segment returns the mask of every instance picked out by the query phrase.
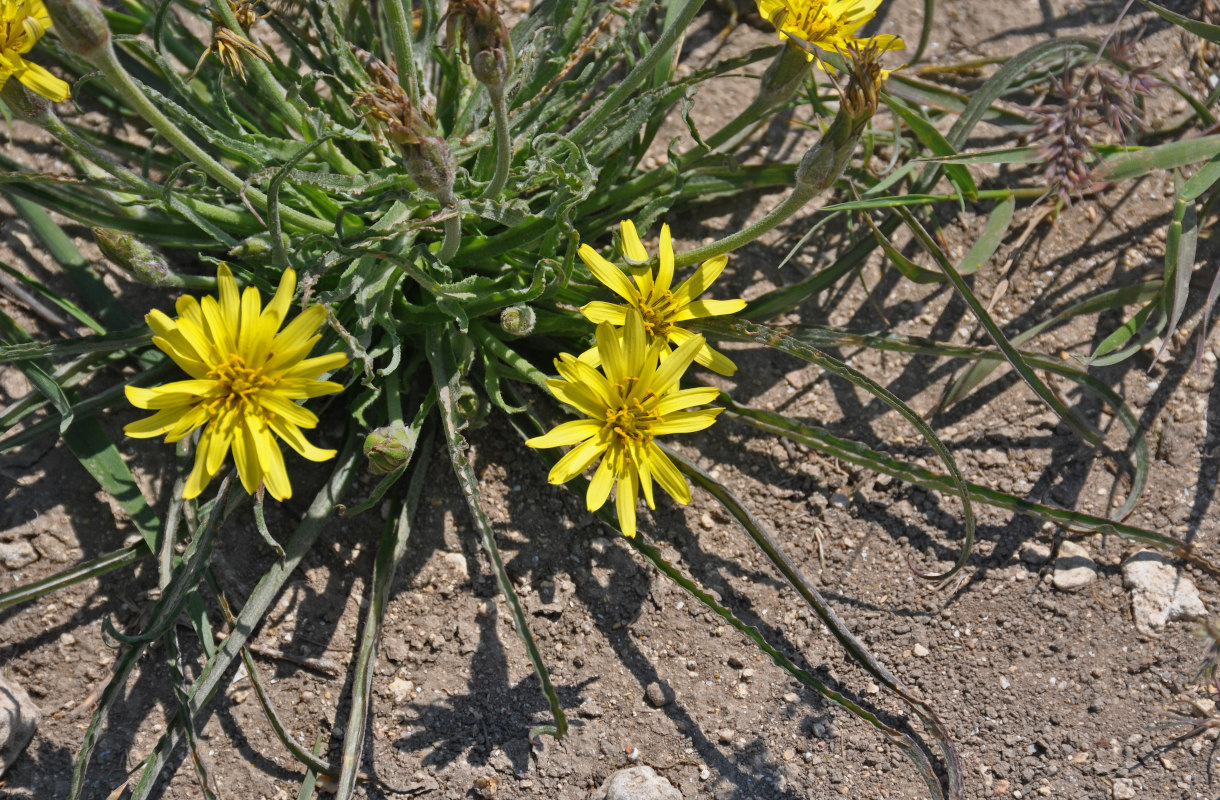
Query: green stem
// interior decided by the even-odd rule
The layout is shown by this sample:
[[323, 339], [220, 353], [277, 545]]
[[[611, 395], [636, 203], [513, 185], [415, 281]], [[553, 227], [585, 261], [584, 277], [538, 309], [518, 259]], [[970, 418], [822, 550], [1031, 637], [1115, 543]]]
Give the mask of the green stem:
[[460, 216], [455, 212], [444, 220], [444, 238], [437, 256], [438, 261], [442, 264], [447, 264], [457, 252], [460, 246], [462, 235]]
[[696, 0], [687, 4], [681, 15], [670, 24], [666, 28], [647, 54], [636, 64], [618, 85], [592, 112], [573, 129], [567, 138], [579, 145], [593, 135], [634, 91], [645, 80], [654, 74], [656, 66], [664, 59], [672, 56], [672, 51], [681, 37], [685, 34], [690, 23], [703, 4], [702, 0]]
[[419, 108], [419, 100], [414, 80], [415, 64], [413, 52], [413, 34], [411, 22], [412, 15], [411, 0], [388, 0], [384, 4], [388, 25], [390, 42], [394, 54], [400, 85], [407, 93], [414, 107]]
[[[226, 189], [239, 196], [243, 194], [260, 210], [266, 210], [268, 197], [260, 190], [252, 187], [245, 188], [242, 180], [215, 159], [174, 124], [145, 94], [119, 61], [112, 47], [107, 46], [99, 49], [94, 62], [118, 94], [166, 140], [210, 177]], [[333, 233], [333, 224], [285, 207], [281, 213], [286, 223], [309, 232], [326, 234]]]
[[733, 250], [753, 241], [786, 220], [807, 203], [832, 185], [842, 173], [872, 112], [853, 114], [845, 107], [840, 109], [830, 127], [815, 146], [806, 153], [796, 171], [794, 188], [787, 198], [761, 219], [744, 229], [703, 247], [677, 254], [674, 264], [679, 267], [690, 265]]
[[512, 143], [509, 127], [507, 106], [502, 86], [489, 85], [487, 86], [492, 105], [495, 127], [496, 168], [493, 178], [481, 195], [489, 199], [497, 197], [506, 186], [512, 154]]

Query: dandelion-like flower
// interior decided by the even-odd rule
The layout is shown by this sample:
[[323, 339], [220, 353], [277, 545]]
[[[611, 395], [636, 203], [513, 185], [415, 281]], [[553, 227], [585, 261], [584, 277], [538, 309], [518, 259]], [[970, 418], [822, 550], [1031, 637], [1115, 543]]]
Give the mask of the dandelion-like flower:
[[326, 319], [327, 309], [319, 304], [308, 307], [281, 331], [297, 283], [292, 269], [285, 270], [273, 299], [263, 309], [259, 290], [249, 286], [241, 293], [228, 267], [221, 265], [218, 271], [219, 297], [205, 296], [201, 303], [189, 295], [178, 298], [176, 320], [155, 309], [145, 317], [154, 334], [153, 343], [179, 365], [191, 378], [152, 388], [126, 386], [127, 399], [134, 405], [157, 413], [124, 427], [127, 435], [141, 439], [164, 435], [167, 443], [179, 441], [202, 426], [194, 466], [183, 491], [186, 499], [198, 496], [219, 470], [231, 448], [242, 485], [253, 495], [262, 484], [278, 501], [291, 497], [291, 485], [276, 436], [310, 461], [326, 461], [337, 451], [318, 448], [307, 441], [301, 430], [317, 427], [318, 417], [294, 401], [339, 392], [343, 385], [317, 378], [346, 364], [347, 356], [340, 352], [306, 358], [321, 336], [317, 332]]
[[15, 78], [29, 89], [55, 102], [66, 100], [70, 94], [70, 86], [41, 66], [29, 61], [24, 58], [51, 26], [51, 20], [42, 0], [0, 0], [0, 89], [10, 77]]
[[[578, 253], [598, 280], [627, 301], [627, 305], [593, 301], [581, 308], [581, 314], [596, 324], [607, 322], [615, 326], [624, 326], [630, 308], [638, 310], [648, 337], [679, 346], [696, 337], [693, 332], [679, 327], [679, 323], [697, 318], [736, 313], [747, 305], [742, 299], [724, 300], [698, 299], [720, 275], [727, 263], [727, 255], [719, 255], [701, 264], [691, 277], [673, 289], [674, 256], [669, 225], [662, 225], [657, 273], [648, 266], [649, 257], [631, 220], [623, 220], [621, 224], [622, 242], [634, 283], [616, 266], [608, 261], [587, 245], [582, 244]], [[704, 342], [693, 358], [696, 362], [722, 375], [731, 376], [737, 371], [734, 362]], [[598, 354], [593, 349], [581, 358], [597, 366]]]
[[874, 17], [881, 0], [756, 0], [760, 14], [775, 27], [780, 37], [794, 42], [807, 52], [809, 60], [817, 59], [820, 66], [830, 71], [827, 64], [820, 58], [818, 51], [845, 52], [858, 47], [875, 46], [882, 51], [903, 49], [905, 45], [901, 38], [891, 35], [857, 38], [855, 32]]
[[703, 336], [693, 335], [662, 361], [661, 354], [669, 348], [664, 339], [655, 339], [649, 344], [643, 321], [637, 310], [628, 311], [621, 332], [605, 321], [598, 326], [596, 334], [602, 361], [602, 371], [569, 354], [562, 354], [554, 363], [561, 377], [546, 382], [555, 397], [589, 417], [564, 423], [544, 435], [530, 439], [525, 444], [537, 448], [576, 445], [553, 466], [547, 480], [558, 485], [577, 477], [600, 456], [601, 460], [587, 490], [586, 503], [591, 512], [602, 507], [616, 483], [616, 509], [623, 534], [633, 538], [636, 528], [636, 506], [641, 487], [648, 506], [654, 508], [653, 479], [678, 502], [689, 503], [690, 489], [680, 472], [653, 440], [660, 435], [700, 431], [710, 426], [722, 409], [685, 410], [711, 402], [719, 393], [714, 387], [679, 389], [679, 380], [703, 344]]

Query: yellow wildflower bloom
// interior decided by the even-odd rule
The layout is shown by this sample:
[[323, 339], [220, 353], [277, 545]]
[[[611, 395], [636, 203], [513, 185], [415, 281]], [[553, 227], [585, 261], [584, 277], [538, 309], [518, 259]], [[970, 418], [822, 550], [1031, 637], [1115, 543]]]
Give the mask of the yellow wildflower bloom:
[[277, 436], [304, 457], [315, 462], [332, 458], [337, 451], [317, 448], [305, 439], [301, 429], [317, 427], [318, 417], [293, 401], [342, 391], [343, 385], [317, 378], [344, 365], [348, 357], [342, 352], [306, 358], [321, 336], [317, 333], [328, 313], [322, 305], [309, 306], [280, 332], [296, 287], [295, 271], [286, 269], [273, 299], [264, 309], [258, 289], [248, 286], [242, 294], [227, 266], [218, 268], [219, 299], [206, 295], [201, 303], [189, 295], [178, 298], [176, 320], [156, 309], [145, 317], [154, 334], [153, 343], [173, 359], [191, 378], [152, 388], [126, 387], [127, 398], [135, 407], [157, 411], [154, 415], [125, 426], [125, 434], [141, 439], [166, 435], [165, 442], [177, 442], [202, 426], [194, 466], [187, 480], [183, 497], [196, 498], [220, 469], [231, 447], [243, 487], [253, 495], [263, 483], [273, 497], [281, 501], [291, 496], [291, 487]]
[[904, 49], [902, 38], [891, 35], [856, 38], [856, 31], [874, 17], [881, 0], [756, 0], [760, 14], [774, 25], [781, 39], [789, 39], [807, 51], [809, 61], [817, 58], [820, 67], [830, 70], [815, 51], [844, 52], [858, 47], [875, 46], [881, 51]]
[[617, 482], [616, 509], [623, 534], [633, 538], [636, 530], [636, 506], [640, 488], [649, 507], [654, 508], [653, 479], [679, 503], [688, 503], [691, 497], [688, 484], [675, 465], [655, 443], [653, 438], [666, 434], [695, 432], [709, 427], [723, 409], [684, 410], [713, 401], [719, 391], [713, 388], [678, 389], [680, 378], [704, 344], [702, 336], [693, 335], [666, 358], [660, 356], [669, 349], [665, 339], [653, 339], [650, 345], [639, 311], [629, 310], [620, 334], [608, 321], [599, 324], [596, 334], [603, 370], [564, 352], [554, 363], [561, 377], [546, 382], [556, 398], [589, 417], [560, 424], [545, 435], [528, 439], [526, 445], [538, 448], [577, 444], [554, 465], [547, 478], [551, 484], [562, 484], [576, 477], [600, 457], [601, 461], [589, 485], [586, 497], [587, 508], [594, 512], [605, 503]]
[[51, 26], [51, 20], [42, 0], [0, 0], [0, 89], [10, 77], [15, 78], [29, 89], [55, 102], [66, 100], [70, 94], [70, 86], [44, 68], [23, 58], [34, 46]]
[[[629, 309], [634, 308], [639, 312], [650, 339], [658, 339], [679, 346], [697, 336], [677, 324], [697, 318], [736, 313], [747, 306], [742, 299], [724, 300], [698, 299], [720, 275], [727, 263], [727, 255], [719, 255], [701, 264], [691, 277], [674, 289], [674, 254], [669, 226], [662, 225], [657, 273], [648, 266], [649, 257], [631, 220], [622, 220], [621, 225], [622, 242], [634, 283], [619, 269], [586, 244], [582, 244], [578, 253], [597, 279], [625, 300], [627, 305], [593, 301], [581, 308], [581, 314], [596, 324], [607, 322], [616, 326], [624, 325]], [[737, 371], [733, 362], [704, 342], [694, 358], [696, 362], [722, 375], [731, 376]], [[597, 353], [592, 350], [581, 357], [595, 367], [599, 363]]]

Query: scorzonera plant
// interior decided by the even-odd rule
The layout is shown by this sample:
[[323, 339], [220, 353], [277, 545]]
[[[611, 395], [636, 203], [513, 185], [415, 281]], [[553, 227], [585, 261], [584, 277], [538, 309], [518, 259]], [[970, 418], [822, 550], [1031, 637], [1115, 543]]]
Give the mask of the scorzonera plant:
[[[682, 43], [703, 3], [675, 0], [663, 4], [545, 0], [511, 21], [495, 1], [210, 0], [204, 5], [121, 0], [121, 12], [79, 0], [0, 0], [0, 96], [11, 115], [40, 127], [61, 146], [78, 173], [71, 183], [4, 158], [5, 194], [74, 276], [85, 267], [43, 208], [89, 225], [104, 255], [130, 279], [162, 290], [160, 307], [136, 315], [108, 293], [85, 292], [103, 323], [80, 311], [95, 334], [78, 343], [29, 343], [9, 329], [0, 354], [30, 375], [36, 394], [5, 414], [4, 450], [60, 430], [73, 451], [86, 434], [93, 449], [80, 460], [132, 516], [143, 541], [49, 583], [0, 597], [0, 608], [157, 554], [164, 584], [142, 630], [112, 633], [126, 648], [83, 738], [70, 797], [79, 798], [101, 727], [146, 648], [163, 641], [180, 661], [173, 624], [186, 608], [205, 655], [196, 681], [178, 685], [179, 709], [132, 784], [133, 798], [146, 799], [180, 743], [194, 748], [193, 719], [213, 700], [228, 667], [241, 658], [255, 677], [247, 646], [280, 590], [340, 506], [350, 516], [383, 506], [388, 520], [368, 591], [362, 637], [351, 662], [351, 713], [337, 761], [314, 755], [285, 733], [267, 699], [259, 695], [284, 747], [346, 800], [358, 780], [379, 632], [436, 441], [442, 438], [471, 519], [551, 710], [545, 732], [564, 735], [566, 716], [502, 561], [467, 448], [469, 431], [490, 425], [534, 448], [554, 484], [565, 484], [645, 557], [804, 684], [857, 715], [910, 755], [933, 795], [961, 796], [962, 776], [951, 742], [932, 709], [871, 656], [739, 499], [667, 443], [699, 443], [725, 417], [961, 499], [964, 545], [950, 577], [966, 563], [973, 531], [972, 503], [983, 502], [1174, 548], [1170, 538], [968, 484], [931, 428], [899, 398], [823, 350], [854, 341], [854, 332], [793, 330], [766, 323], [823, 292], [877, 246], [910, 278], [949, 282], [984, 321], [987, 313], [908, 207], [984, 197], [964, 165], [917, 158], [950, 159], [1008, 82], [964, 108], [949, 138], [938, 133], [919, 94], [882, 63], [905, 44], [891, 33], [861, 34], [881, 0], [758, 0], [776, 38], [739, 58], [688, 65]], [[943, 784], [924, 741], [828, 686], [658, 554], [640, 501], [653, 507], [672, 500], [724, 506], [860, 665], [918, 716], [942, 751]], [[914, 425], [945, 465], [938, 473], [795, 420], [740, 404], [705, 381], [738, 370], [715, 340], [742, 340], [806, 360], [872, 393]], [[717, 290], [735, 250], [787, 222], [836, 185], [854, 196], [868, 234], [833, 266], [746, 302]], [[206, 556], [212, 540], [249, 495], [258, 529], [279, 552], [235, 614]], [[176, 443], [187, 465], [160, 520], [96, 415], [102, 408], [129, 415], [126, 433]], [[682, 117], [702, 84], [747, 70], [758, 75], [757, 92], [715, 130], [697, 130], [653, 169], [643, 165], [666, 148], [656, 138], [664, 120]], [[763, 189], [785, 192], [758, 220], [700, 247], [674, 250], [679, 223], [708, 202]], [[818, 128], [792, 164], [737, 163], [752, 134], [776, 115], [800, 112]], [[283, 544], [266, 528], [264, 494], [283, 501], [301, 484], [311, 461], [331, 471], [294, 534]], [[995, 350], [966, 353], [986, 364], [1006, 360], [1047, 404], [1092, 443], [1101, 438], [1049, 388], [999, 332]], [[100, 370], [99, 355], [126, 365], [126, 386], [81, 397], [76, 374]], [[899, 224], [938, 262], [934, 279], [888, 243]], [[369, 470], [382, 478], [366, 497], [351, 490], [361, 441]], [[882, 180], [868, 158], [884, 146], [905, 166]], [[103, 113], [113, 126], [90, 126], [67, 103]], [[882, 104], [908, 127], [871, 125]], [[883, 349], [917, 346], [878, 336], [864, 344]], [[1122, 401], [1071, 373], [1127, 416]], [[1016, 194], [986, 196], [1010, 214]], [[154, 415], [141, 418], [120, 403], [123, 396]], [[640, 234], [660, 237], [655, 256]], [[1022, 69], [1058, 54], [1047, 48]], [[934, 194], [943, 177], [955, 193]]]

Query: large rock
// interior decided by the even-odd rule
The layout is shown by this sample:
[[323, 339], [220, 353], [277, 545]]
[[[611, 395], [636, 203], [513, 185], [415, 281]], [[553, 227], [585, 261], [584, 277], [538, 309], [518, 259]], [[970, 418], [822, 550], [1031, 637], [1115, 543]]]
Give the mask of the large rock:
[[41, 712], [22, 687], [0, 677], [0, 775], [1, 777], [29, 743], [41, 718]]
[[1096, 565], [1083, 546], [1073, 541], [1065, 540], [1060, 543], [1053, 573], [1053, 584], [1059, 591], [1072, 592], [1078, 591], [1094, 581], [1097, 576]]
[[617, 771], [608, 777], [604, 783], [590, 796], [589, 800], [683, 800], [682, 795], [668, 780], [658, 774], [649, 766], [638, 766]]
[[1168, 621], [1181, 619], [1194, 620], [1205, 616], [1207, 611], [1192, 581], [1186, 575], [1181, 575], [1169, 560], [1160, 554], [1150, 550], [1141, 550], [1127, 560], [1122, 566], [1124, 584], [1131, 592], [1133, 613], [1137, 629], [1144, 634], [1152, 634], [1163, 630]]

